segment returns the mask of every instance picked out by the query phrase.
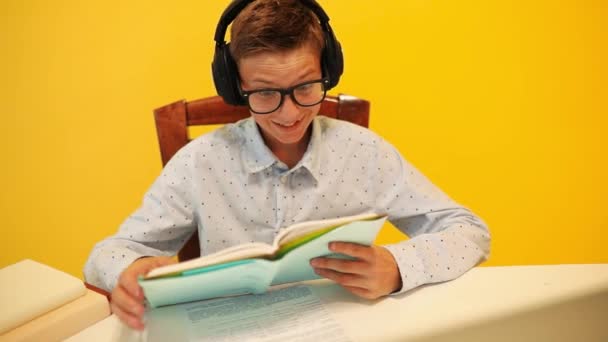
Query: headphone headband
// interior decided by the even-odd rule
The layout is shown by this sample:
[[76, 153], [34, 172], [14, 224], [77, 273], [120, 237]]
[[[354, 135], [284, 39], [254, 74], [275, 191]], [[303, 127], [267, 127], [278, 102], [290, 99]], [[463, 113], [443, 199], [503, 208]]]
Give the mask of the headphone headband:
[[[215, 86], [218, 93], [224, 100], [227, 103], [235, 105], [244, 105], [245, 101], [240, 94], [238, 87], [238, 69], [234, 60], [229, 50], [229, 44], [225, 40], [227, 28], [245, 7], [256, 0], [233, 0], [224, 11], [217, 25], [214, 37], [215, 43], [215, 52], [214, 59], [212, 63], [212, 70]], [[336, 39], [329, 23], [329, 17], [321, 7], [315, 0], [300, 0], [300, 2], [314, 13], [318, 19], [324, 34], [325, 45], [321, 54], [321, 58], [322, 68], [329, 81], [326, 90], [330, 89], [337, 84], [343, 71], [343, 57], [340, 44]]]

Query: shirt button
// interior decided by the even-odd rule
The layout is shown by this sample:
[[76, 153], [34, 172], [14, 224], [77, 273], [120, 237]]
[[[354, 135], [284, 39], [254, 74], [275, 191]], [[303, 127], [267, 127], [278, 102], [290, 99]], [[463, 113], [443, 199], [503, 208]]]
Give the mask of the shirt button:
[[287, 176], [281, 176], [280, 178], [280, 182], [283, 184], [285, 184], [287, 180]]

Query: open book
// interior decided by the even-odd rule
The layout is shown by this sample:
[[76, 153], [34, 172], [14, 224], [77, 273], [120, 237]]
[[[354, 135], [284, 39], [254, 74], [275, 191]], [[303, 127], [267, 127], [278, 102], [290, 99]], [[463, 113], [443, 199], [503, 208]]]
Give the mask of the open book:
[[320, 278], [313, 270], [309, 263], [311, 259], [321, 256], [346, 257], [342, 255], [337, 255], [328, 249], [328, 244], [333, 241], [342, 241], [370, 245], [373, 241], [386, 219], [385, 215], [369, 214], [351, 216], [325, 220], [302, 222], [284, 229], [276, 236], [273, 245], [261, 243], [250, 243], [239, 245], [199, 258], [155, 269], [139, 280], [149, 304], [154, 307], [217, 297], [250, 293], [263, 293], [272, 285], [315, 279]]

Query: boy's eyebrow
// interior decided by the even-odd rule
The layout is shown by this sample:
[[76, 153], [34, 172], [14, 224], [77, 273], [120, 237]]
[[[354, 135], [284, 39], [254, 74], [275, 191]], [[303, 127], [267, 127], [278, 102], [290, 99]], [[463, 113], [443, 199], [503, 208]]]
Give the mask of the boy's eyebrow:
[[258, 78], [253, 78], [255, 79], [251, 80], [251, 83], [260, 83], [264, 85], [273, 86], [274, 84], [275, 83], [264, 79]]

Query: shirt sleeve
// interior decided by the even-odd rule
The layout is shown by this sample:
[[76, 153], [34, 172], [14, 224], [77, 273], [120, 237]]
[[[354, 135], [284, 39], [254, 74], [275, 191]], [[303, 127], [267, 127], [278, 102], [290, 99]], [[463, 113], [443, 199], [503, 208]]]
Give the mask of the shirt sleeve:
[[170, 161], [145, 195], [141, 206], [123, 222], [116, 234], [105, 239], [95, 245], [85, 265], [84, 272], [85, 280], [93, 285], [109, 291], [113, 289], [122, 271], [137, 259], [146, 256], [173, 256], [184, 244], [196, 228], [195, 218], [189, 183], [190, 172], [188, 166], [189, 155], [180, 151]]
[[403, 159], [394, 147], [383, 140], [377, 155], [377, 175], [374, 181], [378, 208], [376, 210], [387, 213], [390, 222], [411, 238], [399, 243], [384, 246], [391, 252], [398, 265], [403, 287], [395, 293], [401, 293], [424, 284], [453, 280], [489, 257], [490, 235], [486, 224], [472, 212], [452, 200], [413, 166]]

